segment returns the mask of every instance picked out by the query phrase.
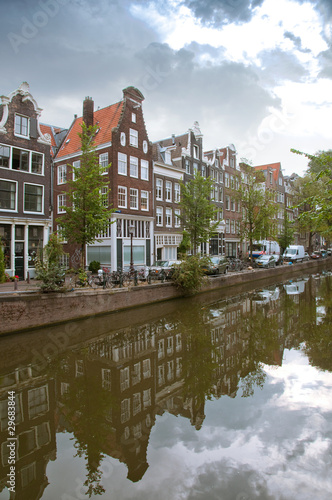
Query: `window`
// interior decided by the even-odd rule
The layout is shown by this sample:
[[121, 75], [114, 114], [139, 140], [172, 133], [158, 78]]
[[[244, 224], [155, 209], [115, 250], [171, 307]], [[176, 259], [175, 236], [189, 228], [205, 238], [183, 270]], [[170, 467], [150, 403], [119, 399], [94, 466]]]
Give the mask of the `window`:
[[133, 415], [135, 415], [141, 412], [141, 393], [134, 393], [133, 396]]
[[230, 197], [226, 195], [225, 198], [225, 208], [226, 210], [230, 210]]
[[163, 183], [162, 179], [156, 179], [156, 199], [158, 200], [162, 200], [163, 198], [162, 194], [163, 188]]
[[175, 218], [174, 223], [175, 227], [180, 227], [181, 222], [180, 219], [180, 210], [176, 209], [175, 211], [174, 209], [174, 220]]
[[189, 160], [185, 160], [185, 165], [186, 173], [189, 174], [190, 174], [190, 164]]
[[118, 207], [121, 208], [127, 208], [127, 188], [122, 186], [118, 186]]
[[234, 234], [235, 232], [235, 221], [233, 220], [232, 219], [230, 223], [231, 227], [231, 233]]
[[143, 361], [143, 378], [146, 379], [151, 377], [151, 363], [150, 359], [146, 359], [144, 360]]
[[138, 131], [131, 129], [130, 130], [130, 145], [136, 147], [138, 147]]
[[130, 156], [130, 176], [133, 177], [138, 178], [138, 158]]
[[232, 174], [230, 177], [230, 185], [231, 189], [234, 189], [235, 185], [234, 177]]
[[202, 172], [201, 173], [203, 177], [206, 177], [206, 169], [205, 165], [202, 165]]
[[280, 178], [279, 176], [279, 185], [282, 186], [283, 185], [282, 180], [281, 176]]
[[156, 207], [156, 225], [158, 226], [162, 226], [163, 224], [163, 211], [162, 207]]
[[165, 186], [165, 197], [166, 201], [172, 201], [172, 183], [170, 181], [166, 181]]
[[130, 208], [133, 209], [138, 209], [138, 190], [133, 188], [130, 188]]
[[172, 210], [170, 208], [166, 208], [166, 213], [165, 211], [166, 217], [166, 225], [167, 227], [171, 227], [172, 225]]
[[146, 390], [143, 390], [143, 408], [145, 409], [151, 406], [151, 388], [150, 388]]
[[99, 164], [102, 170], [102, 173], [106, 173], [109, 161], [108, 163], [108, 153], [103, 153], [99, 155]]
[[193, 148], [193, 155], [195, 159], [199, 159], [199, 147], [198, 145], [194, 145]]
[[43, 210], [43, 186], [34, 185], [30, 184], [25, 184], [24, 189], [25, 187], [24, 194], [24, 211], [31, 212], [37, 212], [41, 213]]
[[226, 219], [226, 233], [230, 233], [230, 220], [228, 219]]
[[42, 174], [43, 168], [43, 155], [41, 154], [36, 153], [32, 153], [31, 158], [31, 172], [37, 174]]
[[123, 423], [129, 420], [130, 418], [130, 399], [125, 399], [121, 401], [121, 423]]
[[16, 210], [16, 192], [17, 186], [16, 182], [11, 182], [3, 180], [0, 180], [0, 210]]
[[24, 150], [13, 148], [12, 164], [12, 168], [16, 170], [19, 170], [28, 172], [29, 170], [29, 152]]
[[138, 363], [134, 364], [132, 371], [132, 385], [134, 385], [140, 382], [141, 380], [141, 366], [139, 361]]
[[123, 391], [129, 388], [129, 375], [130, 377], [129, 371], [129, 367], [126, 367], [120, 370], [120, 387], [121, 391]]
[[165, 153], [165, 163], [170, 165], [172, 164], [171, 157], [171, 152], [168, 150], [166, 150]]
[[44, 228], [41, 226], [37, 226], [29, 225], [28, 232], [28, 267], [35, 267], [35, 261], [38, 252], [42, 251], [43, 247], [43, 236]]
[[64, 207], [66, 206], [66, 194], [59, 194], [57, 198], [57, 209], [58, 213], [65, 213]]
[[57, 183], [58, 185], [66, 183], [67, 167], [67, 165], [65, 164], [63, 165], [59, 165], [57, 171], [58, 174], [57, 179]]
[[80, 167], [80, 160], [76, 160], [78, 161], [74, 161], [72, 165], [72, 180], [75, 181], [77, 179], [78, 175], [78, 170]]
[[141, 160], [141, 179], [144, 180], [149, 180], [149, 162], [146, 160]]
[[229, 174], [227, 173], [225, 173], [225, 187], [227, 187], [228, 189], [229, 185]]
[[127, 175], [127, 157], [125, 154], [118, 152], [118, 174], [123, 175]]
[[235, 200], [233, 199], [231, 199], [231, 211], [235, 211]]
[[132, 122], [135, 123], [136, 123], [136, 114], [134, 113], [132, 113]]
[[107, 207], [108, 205], [108, 186], [103, 186], [101, 189], [101, 194], [102, 202], [103, 206]]
[[24, 137], [28, 137], [28, 131], [29, 119], [24, 116], [15, 114], [15, 124], [14, 128], [15, 132], [15, 135], [23, 136]]
[[38, 388], [32, 389], [28, 391], [28, 403], [29, 417], [30, 419], [42, 414], [48, 411], [49, 409], [48, 393], [47, 386], [43, 386]]
[[198, 171], [198, 163], [194, 162], [193, 164], [193, 168], [194, 174]]
[[274, 173], [270, 172], [270, 184], [272, 184], [273, 180], [273, 174]]
[[179, 183], [175, 183], [174, 186], [174, 201], [178, 203], [179, 201], [180, 203], [180, 185]]
[[10, 150], [10, 148], [9, 147], [0, 145], [0, 167], [9, 168]]
[[149, 204], [148, 195], [148, 191], [141, 191], [141, 210], [149, 210]]

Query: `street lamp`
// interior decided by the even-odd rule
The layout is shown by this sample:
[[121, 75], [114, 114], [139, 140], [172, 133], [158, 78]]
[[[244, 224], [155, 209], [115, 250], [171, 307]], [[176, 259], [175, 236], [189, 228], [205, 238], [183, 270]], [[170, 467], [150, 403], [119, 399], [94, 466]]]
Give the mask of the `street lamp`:
[[135, 226], [134, 221], [130, 221], [129, 224], [129, 230], [131, 246], [130, 249], [130, 274], [133, 275], [134, 273], [133, 251], [133, 237], [135, 229]]

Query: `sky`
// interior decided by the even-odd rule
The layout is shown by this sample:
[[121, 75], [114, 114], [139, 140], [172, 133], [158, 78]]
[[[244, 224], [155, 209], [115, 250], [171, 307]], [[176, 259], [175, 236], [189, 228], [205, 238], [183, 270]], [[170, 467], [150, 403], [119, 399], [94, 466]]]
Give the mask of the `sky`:
[[280, 162], [285, 176], [294, 172], [302, 176], [308, 166], [305, 158], [290, 152], [291, 148], [311, 154], [331, 148], [332, 74], [332, 0], [93, 0], [0, 0], [0, 57], [2, 70], [0, 74], [0, 95], [8, 95], [24, 81], [29, 83], [31, 93], [42, 110], [41, 122], [68, 128], [75, 114], [82, 116], [82, 103], [86, 96], [93, 97], [96, 110], [122, 100], [122, 90], [128, 86], [136, 86], [144, 95], [143, 111], [149, 139], [155, 141], [186, 132], [197, 120], [203, 135], [204, 151], [230, 144], [235, 146], [239, 160], [244, 159], [254, 165]]

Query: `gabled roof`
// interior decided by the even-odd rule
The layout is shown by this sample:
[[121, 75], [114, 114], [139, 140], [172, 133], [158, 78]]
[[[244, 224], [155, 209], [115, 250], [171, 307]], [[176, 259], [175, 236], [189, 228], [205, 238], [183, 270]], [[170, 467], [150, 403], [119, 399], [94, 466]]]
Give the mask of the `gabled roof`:
[[[106, 143], [110, 142], [112, 137], [112, 129], [118, 126], [124, 105], [124, 100], [104, 108], [94, 111], [94, 124], [100, 128], [95, 136], [95, 146], [99, 146]], [[82, 131], [81, 127], [83, 120], [83, 116], [75, 119], [56, 156], [57, 159], [80, 152], [81, 148], [81, 141], [78, 134]]]
[[279, 175], [281, 172], [281, 163], [279, 162], [275, 163], [273, 163], [264, 165], [254, 166], [254, 169], [263, 171], [266, 170], [273, 170], [273, 177], [276, 182], [277, 182]]

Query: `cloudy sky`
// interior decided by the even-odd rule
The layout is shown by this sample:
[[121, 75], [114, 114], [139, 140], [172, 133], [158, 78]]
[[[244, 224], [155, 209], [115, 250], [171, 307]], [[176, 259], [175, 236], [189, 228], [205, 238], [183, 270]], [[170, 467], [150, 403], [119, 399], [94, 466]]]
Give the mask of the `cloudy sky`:
[[42, 122], [68, 128], [75, 114], [81, 115], [83, 98], [88, 95], [94, 99], [95, 106], [103, 107], [122, 99], [122, 89], [130, 85], [137, 86], [145, 96], [144, 113], [150, 140], [154, 141], [185, 132], [198, 120], [204, 137], [204, 150], [233, 143], [238, 151], [238, 158], [245, 158], [255, 165], [280, 161], [285, 174], [304, 173], [307, 161], [289, 152], [291, 147], [310, 153], [331, 148], [332, 74], [332, 1], [326, 0], [93, 0], [0, 0], [0, 52], [1, 56], [0, 95], [7, 95], [24, 81], [29, 83], [31, 92], [43, 110]]

